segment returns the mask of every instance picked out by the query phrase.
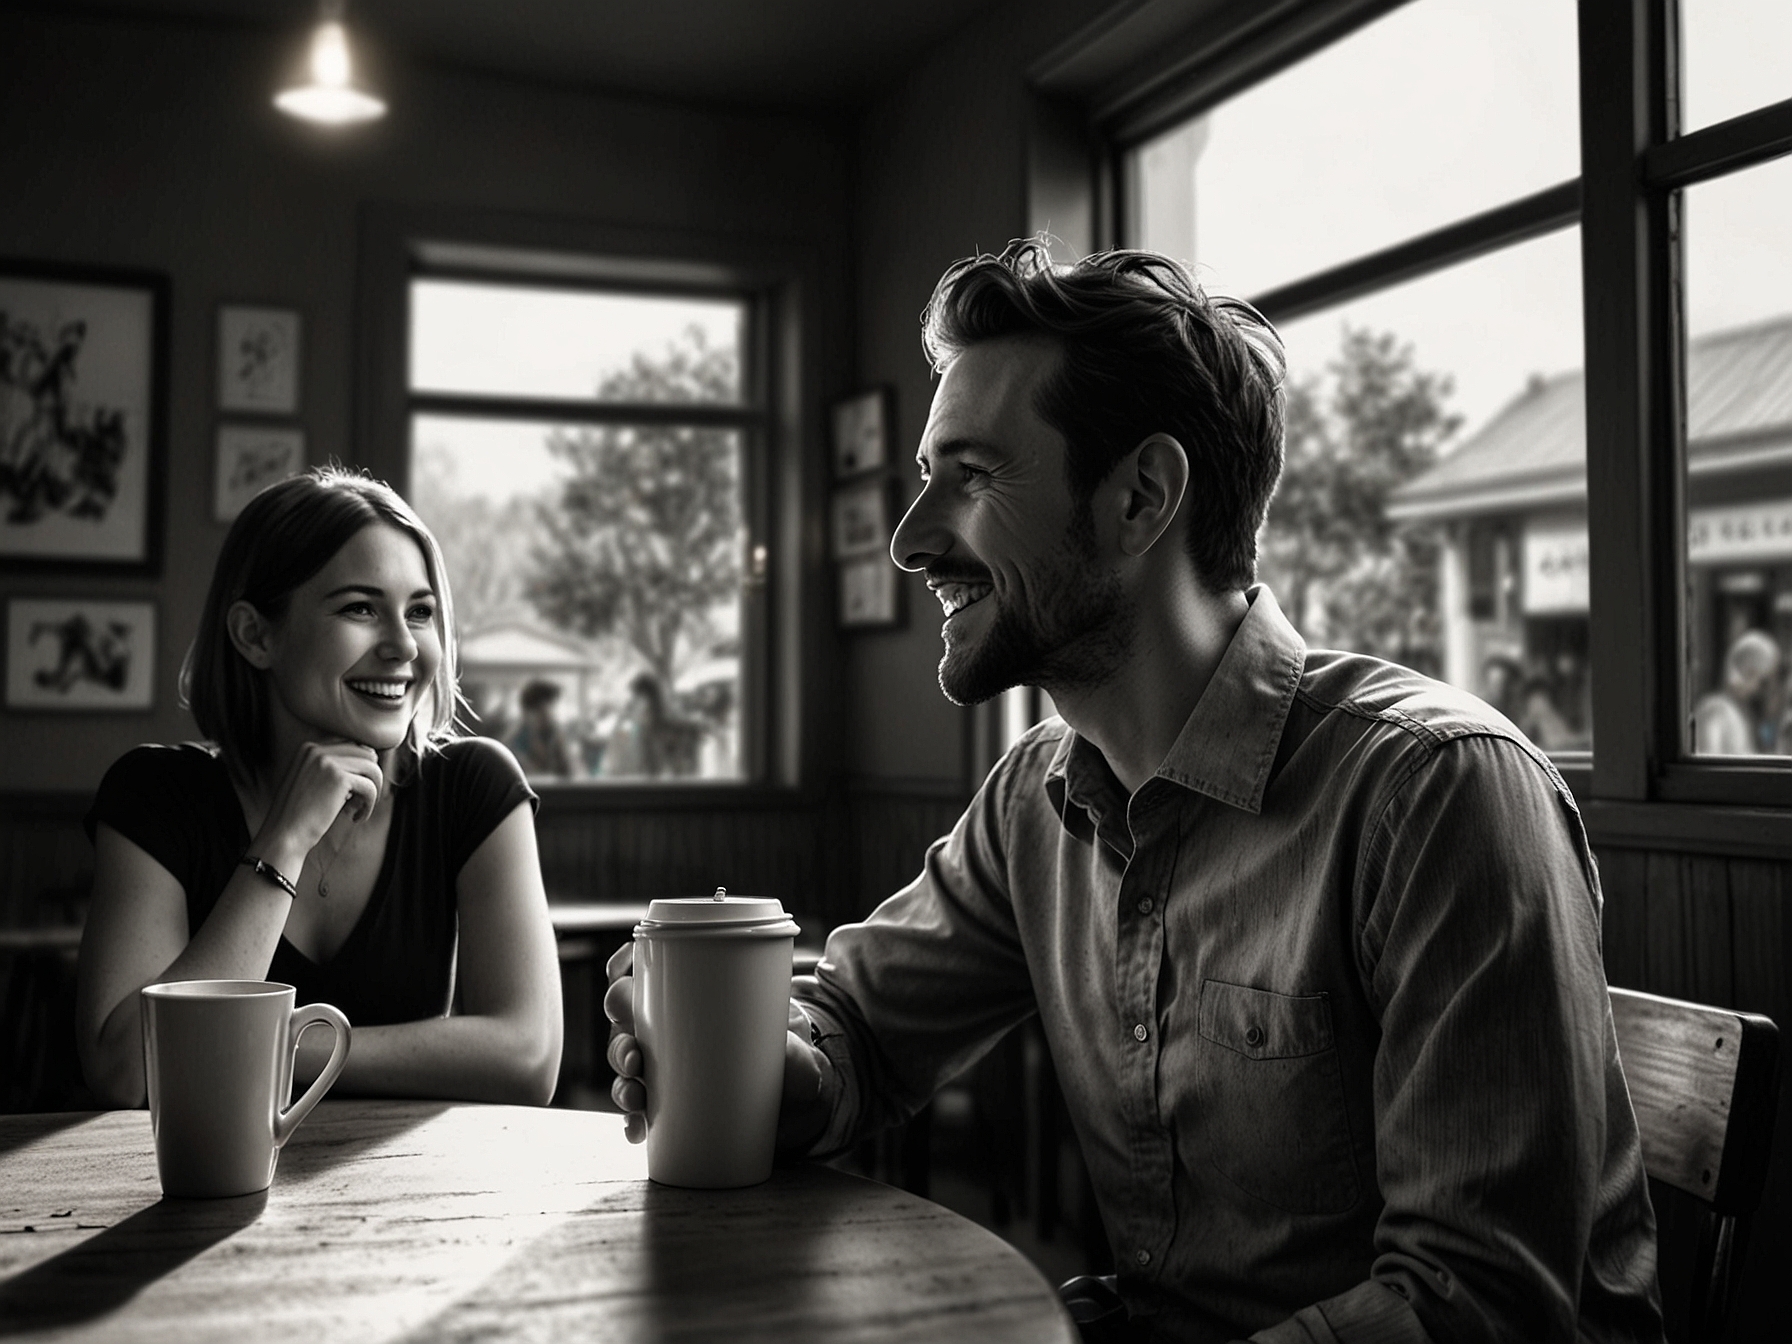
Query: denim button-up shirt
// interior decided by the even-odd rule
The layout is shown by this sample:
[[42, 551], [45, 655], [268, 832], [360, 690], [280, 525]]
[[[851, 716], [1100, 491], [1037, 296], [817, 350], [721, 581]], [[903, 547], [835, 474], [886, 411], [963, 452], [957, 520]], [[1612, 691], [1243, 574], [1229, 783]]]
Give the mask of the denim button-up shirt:
[[1097, 749], [1055, 718], [1030, 731], [995, 768], [951, 833], [929, 848], [921, 875], [862, 923], [835, 930], [817, 974], [796, 984], [835, 1069], [832, 1118], [819, 1153], [907, 1116], [1024, 1017], [1037, 1011], [1082, 1145], [1130, 1308], [1157, 1338], [1295, 1340], [1660, 1340], [1653, 1227], [1635, 1124], [1618, 1058], [1601, 963], [1597, 874], [1572, 797], [1547, 758], [1473, 697], [1372, 658], [1309, 650], [1261, 587], [1214, 676], [1158, 773], [1129, 798]]

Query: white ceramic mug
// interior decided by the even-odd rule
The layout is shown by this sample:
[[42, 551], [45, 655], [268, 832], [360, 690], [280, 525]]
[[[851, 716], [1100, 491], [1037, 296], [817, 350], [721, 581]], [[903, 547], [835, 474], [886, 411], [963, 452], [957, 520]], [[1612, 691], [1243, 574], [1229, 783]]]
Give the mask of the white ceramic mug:
[[658, 1183], [685, 1187], [730, 1188], [761, 1183], [771, 1175], [782, 1090], [793, 946], [798, 929], [777, 900], [719, 895], [712, 898], [652, 900], [647, 917], [634, 931], [635, 1023], [642, 1054], [646, 1102], [648, 1175]]
[[[150, 985], [140, 992], [147, 1092], [163, 1194], [178, 1197], [226, 1197], [268, 1189], [280, 1149], [339, 1075], [349, 1051], [352, 1030], [345, 1016], [332, 1005], [317, 1003], [294, 1009], [294, 987], [263, 981], [206, 980]], [[304, 1029], [319, 1024], [329, 1025], [336, 1037], [328, 1063], [303, 1096], [288, 1107], [296, 1049]]]

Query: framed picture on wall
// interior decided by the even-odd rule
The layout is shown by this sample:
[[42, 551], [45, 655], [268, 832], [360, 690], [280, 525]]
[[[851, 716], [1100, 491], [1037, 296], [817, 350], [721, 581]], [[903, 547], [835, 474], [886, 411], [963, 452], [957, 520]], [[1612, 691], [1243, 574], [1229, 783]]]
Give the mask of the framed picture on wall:
[[856, 394], [836, 402], [832, 409], [832, 439], [834, 474], [837, 480], [885, 466], [889, 457], [890, 413], [890, 392], [881, 387]]
[[834, 555], [840, 559], [887, 550], [891, 539], [889, 516], [889, 481], [877, 478], [839, 489], [834, 494], [832, 505], [832, 540]]
[[888, 627], [900, 623], [899, 571], [886, 555], [871, 554], [844, 562], [838, 567], [839, 595], [838, 624], [846, 629]]
[[139, 711], [153, 708], [156, 625], [155, 605], [148, 601], [12, 598], [7, 601], [6, 700], [7, 709], [63, 711]]
[[291, 309], [224, 304], [219, 310], [218, 339], [218, 405], [224, 411], [290, 414], [297, 410], [299, 401], [301, 314]]
[[159, 568], [165, 457], [168, 280], [158, 273], [0, 259], [0, 570], [68, 570], [150, 575]]
[[233, 520], [247, 502], [265, 486], [298, 472], [305, 464], [304, 431], [292, 427], [225, 424], [218, 428], [214, 494], [214, 516], [219, 523]]

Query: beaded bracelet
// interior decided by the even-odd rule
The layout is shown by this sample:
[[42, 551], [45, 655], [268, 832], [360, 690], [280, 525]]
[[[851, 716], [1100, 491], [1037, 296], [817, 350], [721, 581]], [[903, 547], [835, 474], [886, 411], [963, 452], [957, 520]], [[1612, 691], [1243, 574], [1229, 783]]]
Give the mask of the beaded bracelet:
[[268, 880], [280, 888], [291, 898], [296, 900], [297, 892], [295, 885], [278, 870], [258, 857], [246, 855], [240, 859], [240, 865], [249, 867], [255, 874]]

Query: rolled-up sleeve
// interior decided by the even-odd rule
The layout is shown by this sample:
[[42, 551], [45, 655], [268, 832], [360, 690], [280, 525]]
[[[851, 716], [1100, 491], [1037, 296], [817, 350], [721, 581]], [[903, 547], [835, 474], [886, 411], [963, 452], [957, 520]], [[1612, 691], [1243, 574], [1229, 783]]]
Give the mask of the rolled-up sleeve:
[[929, 846], [920, 875], [863, 921], [834, 930], [814, 975], [796, 978], [792, 994], [814, 1023], [819, 1045], [833, 1065], [835, 1084], [829, 1124], [810, 1152], [820, 1157], [840, 1151], [867, 1133], [902, 1122], [919, 1110], [942, 1085], [975, 1062], [1036, 1006], [1007, 885], [1001, 810], [1009, 775], [999, 766], [949, 833]]

